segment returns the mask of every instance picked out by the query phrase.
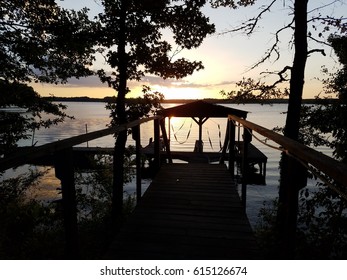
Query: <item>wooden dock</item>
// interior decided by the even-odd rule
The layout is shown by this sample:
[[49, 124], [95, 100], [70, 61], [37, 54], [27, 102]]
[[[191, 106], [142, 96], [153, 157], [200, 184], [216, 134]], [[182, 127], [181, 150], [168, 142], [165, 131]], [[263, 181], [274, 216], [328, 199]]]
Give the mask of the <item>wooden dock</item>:
[[117, 237], [106, 257], [108, 259], [256, 259], [260, 258], [256, 242], [248, 220], [241, 206], [240, 199], [235, 186], [225, 165], [196, 163], [186, 164], [176, 164], [164, 164], [161, 169], [145, 193], [135, 211]]

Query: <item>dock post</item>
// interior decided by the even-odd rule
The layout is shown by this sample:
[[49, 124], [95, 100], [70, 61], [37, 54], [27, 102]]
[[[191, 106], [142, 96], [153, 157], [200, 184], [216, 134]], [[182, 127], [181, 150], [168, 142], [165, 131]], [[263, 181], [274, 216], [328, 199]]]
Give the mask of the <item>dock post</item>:
[[160, 121], [160, 125], [162, 133], [162, 135], [166, 151], [169, 163], [173, 163], [172, 157], [171, 155], [169, 139], [168, 139], [165, 126], [165, 119], [161, 119]]
[[229, 120], [228, 123], [229, 142], [229, 168], [232, 178], [236, 177], [235, 176], [235, 130], [236, 128], [234, 123], [233, 120]]
[[132, 137], [135, 142], [136, 150], [136, 200], [138, 204], [140, 200], [142, 195], [142, 188], [141, 181], [142, 177], [141, 170], [141, 140], [140, 127], [139, 125], [132, 128]]
[[249, 173], [248, 170], [249, 169], [248, 162], [248, 148], [249, 144], [251, 141], [251, 130], [245, 127], [244, 126], [243, 135], [243, 148], [242, 167], [242, 186], [241, 195], [242, 205], [245, 211], [246, 209], [246, 205], [247, 187], [247, 178]]
[[159, 119], [155, 119], [154, 122], [154, 164], [155, 172], [157, 172], [160, 168], [160, 123]]
[[[219, 161], [219, 164], [224, 164], [226, 152], [229, 144], [229, 118], [227, 121], [226, 128], [225, 137], [222, 150], [222, 154]], [[229, 165], [229, 169], [230, 171], [230, 167]], [[229, 163], [230, 165], [230, 162]]]
[[65, 229], [66, 241], [66, 247], [65, 251], [68, 258], [71, 259], [78, 259], [78, 236], [76, 196], [74, 177], [73, 152], [72, 147], [61, 151], [55, 154], [55, 175], [61, 182], [62, 195], [63, 213], [64, 225]]

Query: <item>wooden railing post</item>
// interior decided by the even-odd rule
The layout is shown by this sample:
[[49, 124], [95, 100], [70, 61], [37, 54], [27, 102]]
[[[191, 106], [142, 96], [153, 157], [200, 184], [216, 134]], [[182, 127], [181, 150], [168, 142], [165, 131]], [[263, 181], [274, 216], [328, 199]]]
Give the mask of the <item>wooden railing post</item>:
[[155, 172], [157, 172], [160, 168], [160, 120], [158, 119], [154, 119], [154, 164]]
[[142, 184], [141, 165], [142, 167], [141, 162], [142, 157], [141, 150], [141, 138], [140, 127], [139, 125], [132, 128], [132, 137], [134, 141], [135, 139], [136, 151], [136, 199], [138, 204], [141, 199], [142, 193]]
[[251, 141], [251, 130], [244, 126], [243, 135], [243, 148], [242, 167], [242, 184], [241, 195], [242, 205], [244, 209], [246, 209], [246, 205], [247, 187], [247, 181], [249, 173], [248, 158], [248, 148], [249, 144]]
[[229, 120], [228, 123], [228, 127], [229, 127], [228, 131], [229, 135], [229, 170], [233, 179], [235, 176], [235, 130], [236, 128], [234, 122], [231, 120]]
[[79, 250], [78, 242], [77, 210], [76, 201], [76, 194], [74, 180], [73, 152], [72, 148], [73, 147], [62, 150], [55, 154], [55, 175], [61, 182], [62, 197], [63, 215], [65, 231], [66, 239], [66, 254], [69, 259], [78, 259], [78, 248]]
[[162, 135], [166, 151], [169, 163], [173, 163], [173, 162], [171, 154], [169, 140], [167, 136], [165, 125], [165, 120], [164, 118], [160, 120], [160, 125], [162, 133]]
[[219, 164], [224, 164], [226, 153], [229, 143], [229, 120], [228, 118], [226, 128], [225, 137], [222, 150], [222, 154], [219, 161]]

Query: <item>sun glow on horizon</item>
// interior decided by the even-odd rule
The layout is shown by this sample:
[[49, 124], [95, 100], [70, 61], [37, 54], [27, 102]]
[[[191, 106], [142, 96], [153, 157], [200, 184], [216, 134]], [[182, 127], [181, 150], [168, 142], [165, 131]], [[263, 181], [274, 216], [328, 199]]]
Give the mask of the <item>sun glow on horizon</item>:
[[163, 94], [165, 99], [201, 99], [208, 98], [208, 97], [212, 98], [216, 97], [216, 94], [211, 95], [205, 88], [182, 87], [173, 87], [157, 86], [153, 86], [152, 89], [153, 91], [157, 91]]

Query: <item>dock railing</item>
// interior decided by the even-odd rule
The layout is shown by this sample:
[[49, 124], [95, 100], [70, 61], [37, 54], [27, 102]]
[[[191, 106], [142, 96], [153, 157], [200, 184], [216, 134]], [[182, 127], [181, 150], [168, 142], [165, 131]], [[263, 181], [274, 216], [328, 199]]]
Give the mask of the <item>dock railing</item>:
[[235, 122], [240, 123], [244, 128], [244, 141], [247, 145], [251, 136], [252, 131], [255, 131], [268, 139], [269, 139], [281, 145], [277, 148], [295, 158], [301, 162], [314, 167], [321, 172], [342, 186], [347, 187], [347, 165], [311, 148], [289, 138], [279, 134], [273, 131], [263, 127], [251, 122], [229, 114], [229, 124], [235, 128]]
[[[287, 154], [286, 161], [291, 163], [286, 165], [286, 173], [286, 178], [281, 184], [279, 194], [279, 204], [281, 209], [278, 213], [277, 219], [281, 241], [281, 253], [286, 257], [294, 257], [295, 239], [297, 224], [298, 202], [298, 191], [306, 185], [301, 182], [307, 178], [306, 171], [304, 171], [305, 175], [302, 174], [304, 170], [309, 170], [320, 179], [329, 187], [344, 199], [347, 200], [347, 165], [311, 148], [256, 124], [229, 114], [229, 131], [230, 135], [235, 134], [235, 129], [238, 122], [243, 128], [243, 138], [244, 143], [243, 147], [242, 172], [242, 186], [241, 195], [242, 203], [245, 210], [247, 183], [246, 179], [247, 173], [247, 148], [254, 131], [279, 144], [279, 147], [272, 146]], [[234, 165], [234, 151], [229, 149], [229, 165], [232, 169]], [[231, 135], [229, 139], [233, 139]]]
[[[46, 156], [52, 156], [55, 169], [55, 175], [61, 182], [62, 199], [64, 223], [66, 234], [66, 253], [69, 258], [76, 258], [78, 254], [77, 213], [76, 202], [76, 195], [74, 178], [73, 147], [80, 144], [103, 137], [108, 135], [117, 134], [122, 131], [132, 129], [132, 135], [136, 145], [136, 186], [137, 200], [141, 199], [141, 148], [140, 125], [150, 121], [154, 121], [154, 168], [160, 169], [160, 130], [162, 130], [162, 134], [169, 160], [171, 160], [169, 146], [167, 143], [167, 137], [163, 120], [164, 120], [160, 115], [141, 119], [120, 125], [76, 136], [35, 147], [23, 147], [12, 153], [4, 155], [0, 160], [0, 172], [6, 171], [7, 169], [14, 168], [24, 165]], [[117, 171], [114, 169], [114, 176]]]

